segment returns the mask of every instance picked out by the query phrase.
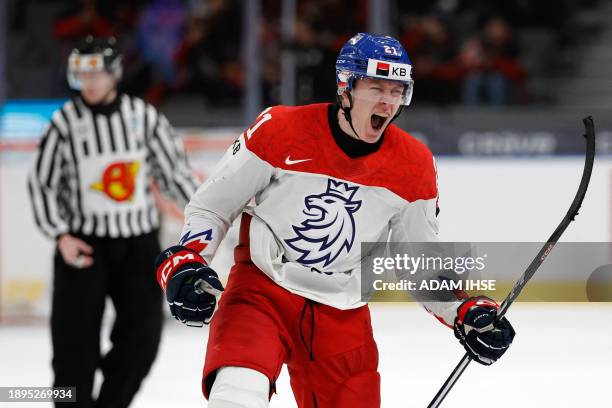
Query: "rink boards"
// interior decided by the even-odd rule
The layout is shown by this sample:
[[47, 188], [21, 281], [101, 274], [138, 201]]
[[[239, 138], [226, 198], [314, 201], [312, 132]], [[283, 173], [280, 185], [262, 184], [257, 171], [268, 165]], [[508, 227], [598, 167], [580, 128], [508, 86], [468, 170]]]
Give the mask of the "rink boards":
[[[583, 163], [581, 155], [528, 158], [491, 158], [437, 157], [439, 183], [441, 238], [445, 241], [542, 241], [548, 237], [567, 209], [580, 179]], [[32, 165], [37, 139], [20, 139], [12, 142], [5, 140], [0, 146], [0, 321], [6, 322], [33, 319], [45, 319], [49, 313], [51, 271], [52, 243], [40, 234], [34, 224], [26, 188], [26, 176]], [[609, 242], [612, 234], [610, 217], [612, 202], [612, 160], [608, 155], [597, 158], [589, 191], [577, 221], [570, 226], [562, 240], [570, 242]], [[237, 129], [195, 130], [184, 129], [180, 132], [184, 137], [192, 166], [202, 180], [210, 173], [226, 148], [238, 135]], [[181, 210], [160, 197], [164, 215], [162, 231], [162, 244], [171, 244], [177, 237], [182, 224]], [[231, 261], [231, 249], [236, 235], [231, 230], [213, 263], [222, 278], [226, 277]]]

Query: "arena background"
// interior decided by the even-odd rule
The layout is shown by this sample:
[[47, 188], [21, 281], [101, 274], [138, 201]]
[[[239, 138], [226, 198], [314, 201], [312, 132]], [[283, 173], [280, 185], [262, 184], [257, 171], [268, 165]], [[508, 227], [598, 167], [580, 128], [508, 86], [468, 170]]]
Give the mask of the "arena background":
[[[53, 246], [35, 228], [25, 183], [40, 136], [52, 112], [71, 95], [65, 80], [66, 57], [77, 39], [88, 33], [116, 36], [125, 55], [123, 89], [146, 99], [164, 112], [183, 138], [194, 170], [204, 180], [227, 147], [266, 105], [334, 101], [334, 58], [343, 43], [359, 30], [384, 33], [400, 37], [414, 63], [415, 88], [413, 101], [396, 123], [428, 144], [436, 156], [439, 176], [441, 238], [446, 241], [539, 241], [546, 240], [568, 208], [579, 182], [584, 159], [583, 118], [592, 114], [597, 132], [597, 156], [591, 184], [580, 215], [561, 240], [569, 242], [609, 242], [612, 234], [612, 25], [612, 5], [602, 0], [553, 1], [401, 0], [318, 1], [314, 0], [144, 0], [116, 1], [9, 0], [0, 2], [0, 97], [3, 105], [0, 120], [0, 340], [3, 362], [14, 369], [1, 374], [0, 385], [47, 385], [50, 377], [47, 323], [52, 276], [50, 263]], [[528, 347], [546, 335], [555, 340], [567, 333], [596, 332], [596, 340], [590, 345], [577, 334], [562, 347], [548, 351], [567, 358], [571, 366], [589, 373], [590, 379], [563, 396], [547, 397], [533, 385], [521, 406], [574, 406], [579, 405], [608, 406], [609, 399], [601, 392], [612, 361], [611, 303], [517, 305], [523, 353], [494, 374], [510, 381], [538, 354]], [[381, 358], [383, 377], [383, 406], [400, 406], [402, 381], [390, 350], [395, 350], [405, 333], [392, 331], [393, 322], [402, 319], [402, 330], [412, 326], [429, 334], [405, 334], [418, 347], [436, 343], [443, 351], [434, 368], [419, 369], [428, 380], [411, 384], [416, 407], [425, 405], [462, 353], [423, 313], [410, 306], [374, 306], [374, 318], [381, 316]], [[169, 322], [160, 360], [134, 405], [155, 406], [158, 401], [195, 407], [204, 402], [196, 389], [206, 333], [199, 335]], [[174, 362], [189, 358], [168, 349], [172, 343], [194, 351], [190, 395], [178, 397], [169, 389], [161, 391], [155, 385], [167, 381]], [[558, 360], [551, 355], [545, 369], [531, 374], [536, 378], [548, 377], [541, 386], [571, 387]], [[182, 224], [181, 211], [160, 198], [164, 207], [163, 242], [173, 243]], [[226, 279], [235, 234], [230, 232], [212, 266]], [[292, 406], [285, 376], [284, 395], [277, 396], [275, 406]], [[587, 285], [567, 272], [557, 279]], [[406, 359], [419, 367], [427, 363], [409, 355]], [[515, 397], [498, 406], [521, 405]], [[19, 360], [26, 346], [32, 359]], [[396, 373], [385, 383], [385, 368]], [[460, 401], [463, 387], [451, 393]]]

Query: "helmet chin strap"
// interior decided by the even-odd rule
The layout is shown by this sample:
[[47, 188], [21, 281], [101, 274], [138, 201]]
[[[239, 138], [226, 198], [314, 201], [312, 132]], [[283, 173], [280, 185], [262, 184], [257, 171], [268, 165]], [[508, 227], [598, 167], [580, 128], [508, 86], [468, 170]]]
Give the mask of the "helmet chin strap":
[[[347, 96], [349, 101], [349, 107], [345, 107], [342, 103], [340, 95], [336, 94], [337, 102], [344, 116], [358, 140], [363, 140], [356, 131], [352, 123], [351, 110], [353, 106], [353, 100], [350, 92], [347, 92]], [[386, 130], [386, 129], [394, 120], [398, 118], [402, 111], [405, 106], [401, 104], [397, 112], [389, 122], [385, 128], [382, 133]]]
[[405, 105], [400, 105], [398, 110], [396, 114], [394, 116], [390, 121], [388, 125], [386, 126], [390, 125], [393, 121], [397, 119], [403, 110], [403, 109]]
[[359, 135], [354, 128], [353, 124], [352, 123], [351, 110], [353, 106], [353, 100], [351, 95], [350, 92], [347, 92], [347, 96], [349, 101], [349, 107], [345, 107], [342, 103], [340, 95], [336, 95], [337, 102], [339, 105], [345, 118], [349, 124], [351, 128], [358, 140], [362, 140]]

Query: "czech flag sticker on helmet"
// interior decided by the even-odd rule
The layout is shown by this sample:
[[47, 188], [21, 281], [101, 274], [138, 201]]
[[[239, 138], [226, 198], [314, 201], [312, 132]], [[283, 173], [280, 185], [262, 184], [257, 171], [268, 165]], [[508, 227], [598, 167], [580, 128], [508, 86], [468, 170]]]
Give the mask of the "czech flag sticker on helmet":
[[338, 94], [340, 95], [347, 89], [349, 81], [350, 75], [351, 73], [347, 71], [342, 71], [337, 74], [337, 78]]
[[383, 61], [372, 59], [368, 59], [368, 63], [367, 72], [368, 76], [386, 79], [402, 81], [406, 82], [411, 80], [411, 72], [412, 66], [408, 64]]

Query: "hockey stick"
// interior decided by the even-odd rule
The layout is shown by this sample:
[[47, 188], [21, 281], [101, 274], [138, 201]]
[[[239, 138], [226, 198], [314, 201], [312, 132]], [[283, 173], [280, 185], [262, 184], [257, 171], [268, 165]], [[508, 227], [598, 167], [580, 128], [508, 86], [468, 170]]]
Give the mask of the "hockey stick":
[[[509, 293], [499, 308], [496, 321], [498, 321], [504, 316], [508, 309], [520, 294], [526, 284], [530, 280], [549, 254], [563, 233], [569, 225], [575, 218], [581, 206], [587, 190], [591, 175], [594, 162], [595, 150], [595, 138], [594, 125], [591, 115], [583, 120], [586, 132], [585, 136], [586, 140], [586, 152], [585, 163], [582, 176], [578, 190], [570, 207], [567, 213], [561, 222]], [[472, 360], [469, 355], [466, 353], [439, 390], [428, 406], [428, 408], [438, 408], [442, 402]]]

